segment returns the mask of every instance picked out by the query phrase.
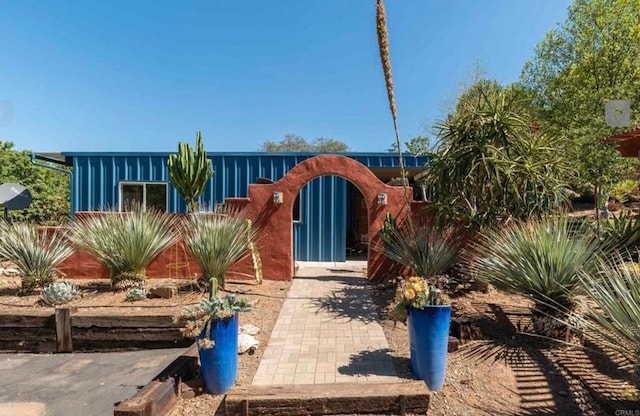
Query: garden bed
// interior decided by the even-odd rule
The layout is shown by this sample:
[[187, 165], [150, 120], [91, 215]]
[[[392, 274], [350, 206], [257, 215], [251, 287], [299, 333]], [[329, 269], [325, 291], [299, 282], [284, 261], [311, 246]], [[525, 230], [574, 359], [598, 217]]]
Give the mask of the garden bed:
[[[148, 287], [172, 284], [178, 288], [176, 296], [169, 298], [152, 298], [131, 302], [125, 301], [125, 293], [111, 291], [109, 279], [73, 280], [83, 292], [83, 296], [67, 304], [59, 306], [58, 310], [68, 310], [72, 351], [86, 350], [100, 351], [141, 348], [161, 348], [187, 346], [193, 341], [185, 338], [180, 331], [184, 323], [181, 318], [183, 307], [197, 304], [205, 296], [189, 280], [154, 279], [146, 281]], [[16, 296], [20, 285], [20, 279], [16, 277], [2, 277], [0, 281], [0, 351], [52, 352], [70, 352], [56, 344], [60, 342], [60, 312], [56, 317], [56, 308], [42, 304], [38, 294]], [[227, 290], [234, 292], [250, 292], [255, 288], [279, 291], [279, 287], [287, 287], [286, 283], [266, 282], [261, 287], [252, 282], [229, 282]]]

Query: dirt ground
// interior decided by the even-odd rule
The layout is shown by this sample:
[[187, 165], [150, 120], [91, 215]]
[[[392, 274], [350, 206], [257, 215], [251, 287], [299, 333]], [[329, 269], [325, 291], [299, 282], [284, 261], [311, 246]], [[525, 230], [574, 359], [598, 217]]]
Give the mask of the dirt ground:
[[[604, 357], [595, 357], [580, 350], [544, 345], [529, 336], [519, 333], [528, 331], [530, 305], [524, 297], [492, 291], [486, 292], [472, 291], [467, 287], [452, 296], [453, 317], [466, 317], [481, 329], [483, 339], [466, 342], [455, 352], [449, 353], [445, 387], [439, 392], [432, 394], [429, 415], [487, 415], [558, 414], [572, 416], [605, 414], [577, 376], [606, 392], [620, 392], [628, 386], [629, 375], [617, 369], [618, 364]], [[265, 281], [261, 286], [251, 282], [229, 282], [225, 290], [247, 299], [254, 304], [253, 310], [240, 316], [240, 325], [248, 323], [258, 326], [261, 330], [257, 337], [260, 345], [253, 355], [245, 354], [239, 357], [237, 385], [249, 385], [256, 371], [290, 284], [286, 282]], [[73, 302], [77, 306], [107, 313], [166, 313], [170, 310], [178, 314], [185, 305], [195, 304], [204, 296], [187, 282], [181, 282], [178, 296], [171, 299], [150, 299], [132, 303], [124, 301], [124, 294], [110, 292], [107, 280], [75, 281], [85, 292], [84, 297]], [[381, 285], [370, 285], [370, 292], [379, 312], [399, 377], [410, 378], [408, 332], [405, 324], [395, 322], [387, 318], [386, 308], [395, 293], [392, 287]], [[0, 310], [44, 310], [49, 307], [39, 304], [37, 295], [18, 297], [15, 292], [19, 286], [19, 279], [3, 277], [0, 281]], [[192, 416], [216, 414], [223, 397], [200, 394], [190, 399], [180, 399], [170, 416]], [[201, 391], [201, 381], [195, 379], [189, 383], [197, 393]], [[150, 286], [170, 282], [157, 279], [149, 281]]]

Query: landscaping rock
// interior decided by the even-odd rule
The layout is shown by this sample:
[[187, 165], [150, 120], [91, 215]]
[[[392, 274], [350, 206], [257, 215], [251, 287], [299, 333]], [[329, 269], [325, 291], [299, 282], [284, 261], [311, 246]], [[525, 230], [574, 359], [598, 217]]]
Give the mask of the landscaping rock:
[[239, 354], [247, 353], [252, 354], [258, 348], [259, 342], [251, 335], [244, 333], [240, 333], [238, 339], [238, 348]]
[[170, 299], [177, 296], [177, 287], [173, 285], [165, 285], [161, 286], [154, 287], [149, 290], [149, 293], [154, 296], [166, 299]]
[[239, 329], [239, 333], [242, 334], [246, 334], [254, 336], [258, 334], [260, 332], [260, 328], [257, 327], [251, 324], [244, 324], [246, 325], [242, 325]]

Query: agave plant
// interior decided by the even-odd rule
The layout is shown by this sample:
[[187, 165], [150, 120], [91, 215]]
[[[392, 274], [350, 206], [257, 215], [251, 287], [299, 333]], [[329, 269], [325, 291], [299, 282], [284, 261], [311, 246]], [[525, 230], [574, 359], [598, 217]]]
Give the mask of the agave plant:
[[251, 243], [256, 239], [256, 229], [248, 224], [246, 219], [238, 216], [216, 215], [192, 215], [188, 223], [186, 242], [192, 257], [198, 264], [203, 274], [199, 280], [201, 287], [208, 287], [213, 278], [220, 287], [224, 287], [225, 275], [229, 268], [246, 256], [250, 254]]
[[581, 290], [579, 272], [589, 273], [594, 271], [600, 248], [599, 241], [584, 227], [574, 227], [566, 217], [548, 217], [519, 223], [505, 229], [491, 231], [482, 235], [474, 247], [476, 255], [471, 261], [470, 268], [476, 278], [489, 283], [500, 289], [516, 292], [531, 298], [535, 304], [533, 316], [534, 329], [538, 334], [555, 338], [563, 338], [566, 334], [566, 326], [557, 319], [564, 320], [574, 311], [576, 304], [576, 296]]
[[632, 368], [635, 373], [636, 387], [640, 387], [640, 270], [636, 267], [630, 266], [625, 260], [625, 256], [616, 252], [608, 261], [602, 260], [598, 261], [597, 273], [581, 273], [580, 278], [585, 290], [588, 300], [583, 303], [582, 308], [585, 312], [585, 319], [581, 322], [586, 338], [593, 337], [595, 342], [608, 350], [622, 355], [629, 363], [628, 368]]
[[41, 301], [48, 305], [52, 306], [65, 304], [75, 299], [81, 295], [80, 289], [75, 285], [66, 281], [57, 281], [47, 285], [41, 292]]
[[71, 255], [73, 251], [63, 231], [56, 229], [50, 232], [39, 232], [35, 226], [23, 223], [9, 224], [2, 224], [0, 231], [0, 258], [13, 262], [22, 277], [22, 292], [28, 293], [36, 288], [41, 288], [55, 280], [57, 276], [55, 267]]
[[382, 239], [384, 252], [392, 261], [409, 268], [419, 276], [428, 279], [444, 274], [458, 262], [461, 245], [461, 240], [458, 234], [454, 234], [446, 231], [439, 230], [428, 225], [417, 225], [411, 224], [404, 227], [388, 227], [385, 231]]
[[98, 261], [110, 270], [112, 284], [115, 290], [122, 290], [138, 287], [144, 288], [144, 276], [145, 270], [149, 263], [163, 251], [178, 241], [180, 236], [177, 230], [177, 217], [148, 208], [144, 210], [139, 206], [133, 206], [131, 212], [123, 213], [103, 213], [77, 220], [72, 230], [71, 237], [72, 241], [86, 251], [96, 257]]

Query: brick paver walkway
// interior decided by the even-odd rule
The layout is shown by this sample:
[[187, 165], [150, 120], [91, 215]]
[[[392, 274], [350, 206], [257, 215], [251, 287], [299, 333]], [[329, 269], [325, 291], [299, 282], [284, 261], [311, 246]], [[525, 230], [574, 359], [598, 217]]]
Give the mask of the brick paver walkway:
[[320, 269], [304, 269], [301, 276], [295, 277], [272, 333], [269, 343], [253, 380], [253, 385], [304, 384], [313, 384], [351, 382], [399, 382], [382, 328], [379, 323], [376, 311], [366, 287], [366, 282], [361, 274], [349, 272], [337, 273]]

